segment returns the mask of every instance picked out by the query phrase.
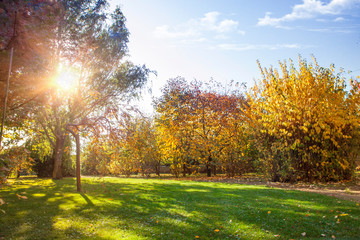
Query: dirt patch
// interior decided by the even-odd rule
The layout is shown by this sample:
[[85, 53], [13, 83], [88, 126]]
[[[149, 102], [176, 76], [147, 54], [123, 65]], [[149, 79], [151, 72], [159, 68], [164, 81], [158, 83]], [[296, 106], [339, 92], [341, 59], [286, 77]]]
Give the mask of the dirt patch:
[[295, 190], [322, 194], [334, 197], [341, 199], [352, 201], [360, 203], [360, 180], [350, 182], [340, 183], [329, 183], [325, 184], [319, 183], [314, 184], [306, 183], [298, 183], [294, 184], [286, 183], [270, 182], [264, 179], [256, 177], [237, 177], [233, 178], [221, 177], [190, 177], [188, 178], [178, 178], [178, 180], [203, 181], [201, 182], [220, 182], [236, 184], [260, 185], [264, 185], [269, 187], [280, 188], [288, 190]]

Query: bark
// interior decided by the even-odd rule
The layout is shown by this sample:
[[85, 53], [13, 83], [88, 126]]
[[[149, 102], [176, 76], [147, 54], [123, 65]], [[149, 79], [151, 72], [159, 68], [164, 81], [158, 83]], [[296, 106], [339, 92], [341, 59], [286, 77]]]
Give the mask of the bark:
[[9, 91], [10, 79], [12, 66], [13, 56], [13, 48], [11, 48], [10, 55], [9, 69], [8, 76], [6, 83], [5, 91], [5, 95], [3, 109], [3, 114], [1, 123], [0, 138], [0, 151], [2, 147], [1, 142], [2, 144], [2, 142], [4, 127], [6, 116], [6, 112], [8, 97]]
[[81, 182], [80, 163], [81, 158], [80, 143], [80, 137], [79, 133], [72, 130], [67, 125], [67, 131], [68, 131], [72, 134], [75, 139], [76, 145], [76, 172], [77, 188], [77, 192], [81, 192], [82, 191]]
[[186, 177], [186, 171], [187, 173], [186, 169], [187, 171], [186, 165], [187, 164], [183, 164], [183, 177]]
[[61, 179], [62, 177], [62, 172], [61, 168], [62, 162], [62, 158], [65, 141], [65, 136], [57, 136], [56, 139], [54, 157], [54, 162], [53, 175], [53, 179]]

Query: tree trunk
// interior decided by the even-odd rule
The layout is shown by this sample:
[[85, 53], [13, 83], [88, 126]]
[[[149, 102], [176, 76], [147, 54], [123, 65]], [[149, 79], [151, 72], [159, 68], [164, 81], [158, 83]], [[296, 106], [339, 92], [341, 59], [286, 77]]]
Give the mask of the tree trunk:
[[10, 57], [9, 68], [8, 77], [6, 83], [5, 91], [5, 95], [3, 109], [3, 114], [1, 123], [0, 138], [0, 151], [2, 147], [1, 142], [2, 144], [2, 142], [4, 127], [6, 116], [6, 112], [8, 97], [9, 91], [10, 79], [12, 66], [13, 52], [13, 48], [11, 48]]
[[62, 172], [61, 168], [62, 164], [62, 160], [63, 150], [65, 142], [65, 136], [57, 136], [56, 139], [54, 157], [53, 175], [53, 179], [61, 179], [62, 177]]
[[80, 137], [78, 133], [75, 135], [74, 135], [76, 142], [76, 170], [77, 188], [77, 192], [81, 192], [81, 182], [80, 165], [80, 153], [81, 155], [80, 148]]
[[187, 167], [186, 169], [186, 164], [183, 164], [183, 177], [186, 177]]
[[81, 177], [80, 166], [81, 154], [80, 137], [79, 133], [72, 130], [68, 127], [66, 129], [72, 134], [75, 139], [76, 145], [76, 172], [77, 188], [77, 192], [81, 192], [82, 191], [81, 184]]
[[208, 156], [208, 160], [206, 164], [206, 167], [207, 177], [211, 177], [211, 164], [212, 160], [211, 156]]

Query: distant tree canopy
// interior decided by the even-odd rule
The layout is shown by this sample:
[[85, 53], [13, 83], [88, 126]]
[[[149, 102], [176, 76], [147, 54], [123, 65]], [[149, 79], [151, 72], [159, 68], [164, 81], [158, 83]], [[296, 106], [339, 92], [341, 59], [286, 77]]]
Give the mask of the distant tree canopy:
[[[145, 139], [157, 142], [150, 151], [158, 151], [152, 161], [160, 160], [161, 165], [169, 164], [172, 172], [175, 176], [190, 174], [196, 172], [203, 172], [210, 176], [223, 172], [229, 176], [240, 175], [247, 172], [256, 172], [264, 174], [274, 181], [292, 182], [299, 181], [340, 181], [353, 179], [359, 150], [359, 114], [360, 94], [358, 81], [350, 79], [350, 85], [346, 86], [341, 70], [337, 73], [334, 66], [327, 68], [320, 67], [315, 59], [311, 64], [299, 57], [298, 69], [292, 61], [280, 63], [280, 70], [263, 68], [258, 64], [263, 77], [245, 94], [241, 94], [239, 86], [222, 87], [215, 83], [188, 82], [181, 78], [170, 79], [163, 89], [163, 95], [155, 101], [155, 134]], [[119, 169], [126, 166], [134, 166], [134, 159], [140, 160], [142, 155], [135, 157], [121, 146], [122, 158], [115, 160]], [[123, 145], [146, 147], [144, 142], [134, 142], [132, 138], [120, 138]], [[131, 132], [146, 132], [138, 125], [127, 125], [124, 129], [130, 130], [129, 126], [138, 126]], [[142, 161], [150, 166], [144, 159], [151, 155], [143, 155]], [[134, 172], [134, 168], [129, 168], [128, 174]], [[238, 91], [225, 91], [225, 89], [234, 89]], [[123, 173], [114, 170], [112, 174]]]

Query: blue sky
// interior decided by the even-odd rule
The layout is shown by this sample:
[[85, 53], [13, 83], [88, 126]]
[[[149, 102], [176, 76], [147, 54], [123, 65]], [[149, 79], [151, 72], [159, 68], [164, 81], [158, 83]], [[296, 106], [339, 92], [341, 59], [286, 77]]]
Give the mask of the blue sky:
[[[159, 97], [161, 88], [169, 78], [181, 76], [189, 80], [195, 79], [207, 82], [211, 78], [224, 83], [231, 81], [244, 82], [250, 87], [260, 75], [257, 65], [256, 60], [260, 61], [262, 66], [267, 67], [271, 65], [277, 67], [279, 61], [290, 59], [297, 60], [299, 54], [310, 61], [312, 53], [316, 58], [321, 66], [328, 67], [332, 62], [337, 67], [341, 67], [348, 71], [354, 71], [346, 77], [360, 75], [360, 0], [219, 0], [111, 0], [111, 6], [120, 5], [123, 12], [127, 19], [127, 26], [131, 34], [129, 45], [131, 60], [138, 64], [145, 64], [150, 68], [157, 71], [158, 75], [152, 77], [153, 95]], [[150, 102], [149, 96], [145, 96], [145, 101]]]

